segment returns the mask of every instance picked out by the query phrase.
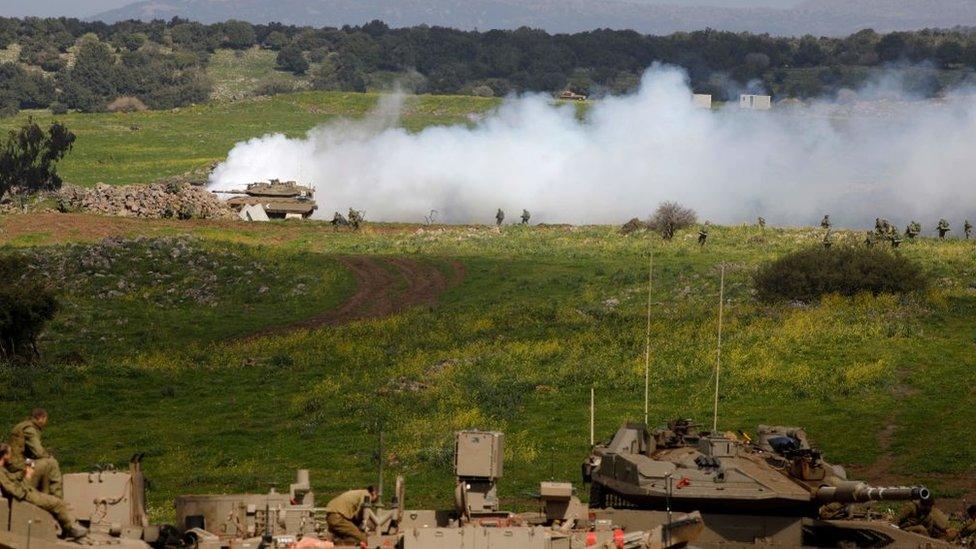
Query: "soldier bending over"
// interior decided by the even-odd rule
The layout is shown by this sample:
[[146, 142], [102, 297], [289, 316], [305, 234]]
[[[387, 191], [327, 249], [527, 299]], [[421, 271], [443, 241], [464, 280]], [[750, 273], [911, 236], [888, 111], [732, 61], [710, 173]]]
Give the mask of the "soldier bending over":
[[355, 523], [360, 520], [364, 503], [375, 503], [379, 497], [378, 490], [371, 486], [363, 490], [351, 490], [343, 493], [329, 501], [325, 509], [326, 513], [326, 520], [329, 530], [333, 535], [337, 544], [359, 544], [364, 548], [367, 541], [367, 535]]

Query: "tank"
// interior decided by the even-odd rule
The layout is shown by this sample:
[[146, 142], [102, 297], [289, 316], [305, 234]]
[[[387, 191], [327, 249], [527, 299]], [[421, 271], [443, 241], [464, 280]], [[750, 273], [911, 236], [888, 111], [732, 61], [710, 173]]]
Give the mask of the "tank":
[[0, 548], [63, 549], [76, 549], [82, 546], [118, 549], [150, 549], [150, 544], [165, 544], [166, 528], [150, 524], [145, 509], [145, 479], [141, 471], [140, 456], [134, 456], [126, 471], [106, 468], [85, 473], [66, 474], [63, 478], [65, 502], [74, 510], [75, 518], [89, 529], [89, 535], [81, 542], [59, 539], [59, 525], [49, 513], [29, 503], [0, 497]]
[[239, 195], [227, 200], [227, 204], [241, 213], [256, 206], [262, 208], [269, 219], [278, 219], [309, 218], [317, 209], [317, 205], [313, 198], [315, 189], [301, 185], [294, 181], [283, 182], [276, 179], [272, 179], [266, 182], [257, 182], [248, 184], [244, 190], [217, 190], [212, 192], [219, 194]]
[[[883, 501], [931, 500], [933, 494], [924, 486], [879, 487], [848, 479], [844, 468], [828, 463], [819, 450], [811, 447], [803, 428], [759, 425], [755, 440], [744, 433], [710, 433], [701, 430], [693, 421], [681, 418], [651, 432], [643, 423], [625, 423], [608, 443], [596, 445], [582, 467], [583, 481], [590, 484], [590, 509], [614, 509], [618, 518], [623, 510], [673, 512], [700, 510], [705, 518], [706, 533], [701, 541], [750, 543], [764, 539], [791, 545], [837, 546], [838, 542], [822, 539], [825, 535], [853, 546], [882, 546], [899, 543], [938, 546], [940, 542], [894, 529], [890, 523], [879, 521], [854, 521], [837, 531], [841, 522], [820, 520], [822, 507], [831, 503], [844, 505]], [[632, 515], [632, 522], [639, 527], [642, 514]]]

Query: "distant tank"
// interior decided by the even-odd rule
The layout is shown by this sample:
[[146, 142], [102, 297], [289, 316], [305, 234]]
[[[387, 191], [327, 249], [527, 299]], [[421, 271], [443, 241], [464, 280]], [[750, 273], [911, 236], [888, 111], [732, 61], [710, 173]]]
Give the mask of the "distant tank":
[[318, 207], [313, 198], [314, 194], [314, 188], [300, 185], [293, 181], [283, 182], [274, 178], [267, 182], [257, 182], [248, 184], [244, 190], [218, 190], [213, 192], [217, 194], [225, 194], [240, 195], [227, 200], [227, 204], [239, 212], [249, 215], [249, 219], [258, 220], [253, 213], [255, 207], [261, 207], [268, 219], [308, 219]]
[[802, 428], [759, 426], [755, 441], [743, 435], [702, 432], [691, 420], [677, 420], [651, 432], [642, 422], [624, 424], [609, 443], [596, 445], [583, 465], [583, 481], [591, 483], [590, 508], [615, 510], [607, 515], [634, 528], [650, 517], [646, 511], [664, 512], [700, 509], [705, 521], [705, 531], [697, 543], [706, 544], [767, 542], [792, 546], [889, 546], [922, 547], [942, 546], [941, 542], [901, 531], [888, 522], [867, 520], [821, 520], [821, 507], [834, 503], [835, 516], [845, 516], [844, 505], [880, 501], [931, 500], [932, 494], [923, 486], [877, 487], [848, 479], [842, 467], [829, 464], [818, 450], [811, 447]]

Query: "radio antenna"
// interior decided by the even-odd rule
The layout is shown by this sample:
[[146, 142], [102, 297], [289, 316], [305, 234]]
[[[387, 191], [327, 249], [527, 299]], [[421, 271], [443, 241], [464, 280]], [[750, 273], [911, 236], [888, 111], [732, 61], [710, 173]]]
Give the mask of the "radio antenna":
[[718, 323], [717, 354], [717, 358], [715, 372], [715, 388], [713, 406], [713, 422], [712, 433], [717, 432], [718, 404], [719, 398], [719, 390], [722, 344], [723, 315], [724, 309], [724, 285], [725, 265], [721, 265], [720, 284], [720, 297]]
[[595, 390], [594, 386], [591, 386], [590, 393], [590, 446], [593, 447], [595, 443]]
[[651, 313], [653, 280], [653, 251], [649, 256], [648, 283], [648, 291], [646, 315], [645, 347], [644, 390], [644, 424], [648, 425], [649, 407], [649, 380], [650, 358]]

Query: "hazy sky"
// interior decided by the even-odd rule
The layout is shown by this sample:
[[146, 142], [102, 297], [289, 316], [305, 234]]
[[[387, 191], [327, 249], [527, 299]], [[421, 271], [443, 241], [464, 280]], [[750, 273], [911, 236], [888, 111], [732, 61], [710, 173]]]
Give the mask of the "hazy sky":
[[[135, 0], [0, 0], [0, 16], [60, 16], [85, 17], [106, 10], [122, 6], [133, 2]], [[662, 4], [687, 5], [744, 6], [756, 6], [789, 7], [797, 4], [802, 0], [634, 0], [640, 2]], [[271, 3], [276, 0], [266, 0]]]

